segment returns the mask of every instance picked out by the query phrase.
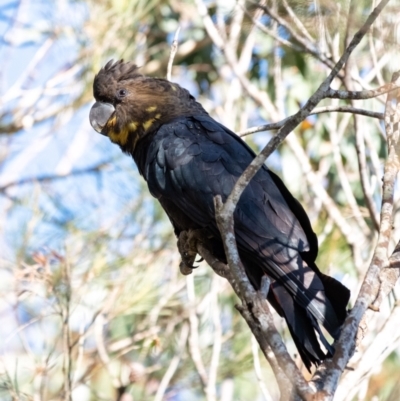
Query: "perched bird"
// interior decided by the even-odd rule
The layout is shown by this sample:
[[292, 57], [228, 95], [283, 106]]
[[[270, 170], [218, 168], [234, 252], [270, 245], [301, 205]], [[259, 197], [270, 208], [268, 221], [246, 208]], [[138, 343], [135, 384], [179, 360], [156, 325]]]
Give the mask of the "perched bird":
[[[134, 63], [110, 60], [96, 75], [93, 86], [95, 102], [90, 112], [90, 123], [97, 132], [107, 136], [125, 152], [132, 156], [152, 195], [158, 200], [170, 219], [177, 236], [186, 231], [203, 229], [211, 240], [213, 254], [226, 263], [222, 241], [215, 220], [213, 197], [220, 195], [224, 201], [230, 193], [236, 181], [255, 156], [254, 152], [235, 134], [212, 118], [188, 91], [176, 84], [163, 79], [146, 77], [140, 73], [138, 67]], [[243, 193], [237, 205], [234, 215], [235, 234], [239, 252], [249, 280], [255, 288], [259, 288], [263, 275], [267, 275], [271, 282], [267, 300], [285, 320], [305, 366], [310, 369], [335, 351], [321, 332], [320, 324], [336, 339], [346, 315], [346, 307], [350, 294], [348, 289], [336, 280], [322, 273], [315, 263], [318, 251], [318, 242], [307, 215], [300, 203], [293, 197], [278, 176], [263, 166], [251, 181]], [[317, 338], [317, 334], [327, 350], [325, 355]]]

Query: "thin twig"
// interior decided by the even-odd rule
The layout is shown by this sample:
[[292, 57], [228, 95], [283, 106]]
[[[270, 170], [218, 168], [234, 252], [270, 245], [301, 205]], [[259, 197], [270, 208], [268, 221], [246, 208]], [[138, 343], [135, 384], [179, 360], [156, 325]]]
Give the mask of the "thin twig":
[[67, 260], [64, 264], [63, 275], [64, 273], [64, 279], [65, 293], [63, 294], [66, 298], [62, 300], [63, 307], [62, 308], [62, 324], [63, 346], [63, 353], [64, 357], [63, 364], [64, 386], [64, 401], [72, 401], [72, 350], [70, 328], [69, 328], [71, 293], [71, 281], [70, 266]]
[[346, 220], [343, 216], [336, 204], [322, 184], [314, 170], [307, 156], [296, 135], [290, 135], [287, 139], [287, 143], [295, 155], [298, 160], [304, 175], [312, 190], [316, 196], [322, 203], [329, 216], [335, 223], [345, 238], [347, 243], [352, 247], [358, 247], [360, 244], [360, 236]]
[[178, 41], [180, 30], [181, 29], [179, 25], [178, 28], [175, 33], [173, 41], [171, 47], [169, 59], [167, 69], [167, 74], [166, 79], [169, 81], [171, 81], [172, 69], [173, 63], [178, 47]]
[[[279, 42], [275, 40], [273, 48], [273, 67], [272, 69], [274, 86], [275, 98], [275, 102], [278, 114], [277, 118], [282, 119], [285, 114], [285, 103], [284, 101], [286, 93], [286, 87], [283, 83], [282, 76], [282, 69], [281, 50], [279, 46]], [[272, 28], [273, 32], [277, 34], [279, 27], [277, 21], [272, 21]], [[273, 11], [275, 12], [277, 8], [277, 2], [274, 0], [272, 4]]]
[[175, 356], [171, 360], [169, 366], [164, 375], [160, 383], [155, 396], [154, 401], [162, 401], [165, 393], [171, 380], [177, 369], [182, 356], [189, 333], [189, 325], [186, 323], [184, 323], [181, 331], [177, 346], [177, 352]]
[[[329, 89], [326, 94], [326, 98], [348, 99], [352, 99], [357, 100], [374, 98], [380, 96], [396, 89], [400, 89], [400, 84], [393, 83], [389, 83], [382, 86], [376, 89], [357, 91], [337, 90], [333, 89]], [[390, 0], [384, 0], [385, 2]]]
[[266, 385], [263, 380], [262, 375], [260, 361], [258, 353], [258, 349], [259, 349], [257, 341], [254, 336], [251, 336], [252, 349], [253, 359], [254, 368], [259, 386], [264, 397], [265, 401], [273, 401], [271, 396]]
[[189, 349], [189, 353], [191, 357], [201, 381], [204, 388], [207, 388], [208, 381], [208, 377], [202, 358], [199, 342], [199, 336], [198, 331], [199, 325], [199, 321], [196, 314], [196, 298], [195, 294], [194, 285], [193, 274], [189, 274], [191, 275], [186, 275], [186, 284], [188, 300], [190, 304], [189, 312], [189, 316], [190, 332], [188, 340]]
[[[249, 68], [253, 59], [254, 49], [256, 42], [256, 36], [257, 30], [255, 26], [253, 25], [246, 39], [244, 44], [241, 48], [241, 52], [238, 58], [238, 65], [240, 72], [241, 70], [244, 75]], [[256, 9], [252, 18], [257, 22], [262, 16], [264, 12], [260, 9]], [[243, 8], [243, 4], [238, 3], [238, 7], [239, 7], [246, 12], [247, 11]], [[267, 0], [260, 0], [260, 4], [264, 4]]]
[[33, 74], [38, 65], [43, 59], [55, 42], [56, 36], [52, 35], [47, 38], [31, 60], [28, 65], [25, 66], [22, 73], [15, 82], [2, 97], [2, 102], [8, 102], [15, 94], [17, 92], [21, 89], [25, 81], [29, 78], [31, 74]]
[[[379, 181], [382, 174], [382, 167], [380, 159], [378, 153], [377, 148], [371, 137], [371, 133], [369, 129], [364, 134], [365, 143], [368, 149], [368, 153], [371, 161], [372, 169], [372, 178], [374, 178], [376, 182]], [[373, 192], [376, 188], [379, 192], [379, 198], [381, 195], [381, 189], [382, 191], [381, 185], [377, 185], [375, 182], [373, 189], [372, 187]]]
[[[340, 152], [340, 137], [338, 133], [338, 129], [335, 127], [331, 127], [329, 130], [330, 140], [332, 145], [333, 157], [339, 180], [348, 203], [350, 206], [355, 219], [360, 229], [363, 233], [366, 236], [370, 235], [370, 230], [365, 221], [363, 217], [354, 195], [347, 175], [343, 163], [342, 156]], [[337, 116], [332, 114], [330, 121], [335, 120], [337, 123]]]
[[304, 25], [290, 6], [287, 1], [288, 0], [283, 0], [283, 4], [288, 14], [292, 19], [292, 20], [296, 26], [302, 34], [309, 42], [310, 43], [314, 43], [315, 39], [311, 36], [307, 30]]
[[[362, 122], [359, 116], [355, 115], [353, 117], [353, 124], [355, 132], [357, 158], [361, 185], [366, 205], [369, 212], [372, 223], [377, 232], [379, 229], [379, 222], [374, 202], [372, 196], [367, 169], [365, 147], [364, 136], [363, 131], [360, 126]], [[346, 89], [353, 92], [354, 86], [351, 77], [351, 71], [353, 70], [354, 62], [350, 60], [345, 66], [346, 72], [344, 81]], [[354, 2], [352, 2], [350, 8], [350, 13], [352, 16], [353, 12], [352, 7], [354, 7]], [[348, 21], [348, 30], [351, 23], [351, 17], [349, 14]], [[351, 106], [355, 107], [355, 100], [351, 99]]]
[[270, 36], [277, 41], [282, 45], [296, 51], [303, 51], [304, 48], [295, 45], [291, 42], [283, 37], [279, 36], [277, 32], [269, 28], [264, 25], [250, 14], [248, 10], [244, 9], [244, 10], [246, 14], [252, 21], [255, 27], [256, 27], [263, 32]]
[[354, 116], [353, 121], [355, 133], [357, 158], [358, 162], [360, 177], [361, 185], [364, 196], [365, 201], [369, 212], [372, 223], [376, 231], [380, 230], [379, 229], [379, 221], [369, 180], [370, 174], [367, 170], [366, 155], [365, 149], [364, 132], [361, 128], [359, 118], [356, 116]]
[[312, 55], [326, 65], [331, 68], [334, 66], [334, 63], [326, 53], [320, 51], [315, 40], [311, 42], [307, 36], [307, 38], [301, 35], [294, 29], [292, 25], [287, 22], [268, 6], [264, 5], [257, 4], [257, 6], [263, 9], [271, 18], [277, 22], [286, 29], [295, 40], [302, 46], [303, 50]]
[[229, 35], [227, 39], [227, 44], [232, 50], [236, 52], [238, 48], [244, 14], [243, 9], [244, 0], [239, 0], [236, 5], [233, 14], [232, 22], [230, 24]]
[[374, 118], [382, 120], [384, 119], [384, 114], [379, 112], [374, 112], [374, 111], [357, 108], [350, 106], [342, 105], [338, 105], [340, 106], [327, 106], [316, 108], [310, 113], [310, 115], [314, 115], [323, 113], [332, 112], [339, 112], [356, 114]]
[[11, 187], [40, 182], [45, 182], [68, 178], [68, 177], [73, 176], [88, 174], [101, 171], [104, 168], [108, 166], [111, 162], [103, 162], [91, 167], [77, 170], [74, 170], [67, 174], [48, 174], [36, 177], [29, 177], [21, 179], [20, 180], [8, 183], [0, 187], [0, 193], [5, 191]]
[[202, 0], [195, 0], [199, 14], [202, 17], [204, 26], [208, 34], [217, 48], [221, 49], [224, 53], [229, 66], [238, 78], [242, 86], [250, 95], [253, 98], [265, 108], [271, 116], [276, 114], [276, 109], [269, 96], [266, 92], [262, 92], [246, 77], [238, 64], [236, 55], [229, 46], [227, 46], [222, 34], [216, 27], [212, 19], [208, 13], [207, 7]]
[[72, 380], [72, 384], [74, 385], [74, 384], [78, 383], [78, 375], [80, 372], [82, 367], [82, 363], [84, 355], [85, 332], [88, 328], [85, 328], [86, 322], [83, 318], [79, 329], [79, 335], [77, 340], [78, 344], [78, 354], [76, 360], [76, 362], [74, 368], [74, 376]]
[[[362, 115], [382, 120], [384, 119], [384, 114], [382, 113], [363, 109], [355, 108], [351, 106], [335, 106], [327, 106], [315, 108], [309, 115], [315, 115], [324, 113], [337, 112], [349, 113]], [[238, 135], [242, 137], [255, 133], [264, 131], [275, 130], [280, 129], [293, 115], [278, 122], [250, 128], [245, 130], [238, 133]]]
[[222, 325], [221, 327], [218, 299], [219, 278], [216, 274], [213, 278], [211, 293], [211, 297], [212, 319], [214, 330], [212, 353], [208, 376], [209, 380], [206, 389], [207, 397], [207, 401], [217, 401], [216, 390], [218, 368], [222, 344]]
[[373, 66], [373, 72], [374, 70], [379, 84], [379, 85], [383, 86], [384, 84], [384, 80], [382, 76], [381, 70], [382, 69], [378, 67], [378, 58], [376, 52], [374, 39], [374, 35], [371, 31], [368, 36], [369, 43], [369, 47]]

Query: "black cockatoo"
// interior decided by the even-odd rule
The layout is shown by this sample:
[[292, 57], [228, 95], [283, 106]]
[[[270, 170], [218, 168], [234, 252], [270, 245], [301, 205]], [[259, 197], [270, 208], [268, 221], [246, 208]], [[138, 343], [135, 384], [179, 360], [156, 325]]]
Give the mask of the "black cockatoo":
[[[158, 200], [170, 219], [177, 236], [184, 231], [204, 230], [211, 239], [213, 253], [222, 261], [226, 261], [222, 241], [215, 221], [213, 197], [220, 195], [224, 201], [230, 193], [236, 181], [255, 156], [254, 152], [235, 134], [212, 118], [188, 91], [176, 84], [163, 79], [153, 78], [142, 75], [135, 64], [121, 61], [110, 61], [96, 75], [93, 87], [96, 102], [90, 112], [90, 123], [96, 131], [107, 136], [125, 152], [133, 157], [153, 196]], [[267, 300], [285, 320], [303, 361], [308, 369], [333, 353], [333, 349], [321, 332], [320, 324], [336, 339], [346, 315], [346, 307], [350, 294], [348, 289], [336, 280], [320, 272], [315, 263], [318, 251], [318, 242], [307, 215], [300, 203], [293, 197], [278, 176], [263, 166], [251, 181], [240, 198], [234, 214], [234, 226], [239, 253], [249, 279], [255, 288], [259, 288], [263, 275], [267, 275], [271, 282]], [[317, 332], [328, 353], [324, 354], [317, 337]]]

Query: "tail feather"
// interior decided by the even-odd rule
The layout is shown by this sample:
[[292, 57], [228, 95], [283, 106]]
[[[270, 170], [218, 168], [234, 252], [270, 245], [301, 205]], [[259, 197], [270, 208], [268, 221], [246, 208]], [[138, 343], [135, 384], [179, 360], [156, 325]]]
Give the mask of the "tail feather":
[[310, 372], [312, 365], [318, 365], [326, 358], [326, 354], [322, 350], [317, 338], [315, 328], [318, 332], [323, 344], [327, 347], [329, 354], [333, 354], [333, 349], [324, 337], [319, 327], [316, 319], [305, 309], [296, 303], [292, 296], [289, 295], [283, 286], [276, 282], [271, 285], [268, 300], [277, 311], [285, 320], [300, 356], [304, 364]]
[[[303, 260], [306, 260], [307, 265], [315, 272], [321, 281], [323, 285], [325, 294], [333, 308], [341, 325], [343, 323], [347, 315], [346, 308], [350, 298], [350, 292], [348, 288], [344, 286], [341, 282], [321, 272], [315, 262], [311, 261], [307, 259], [303, 258]], [[302, 258], [305, 255], [301, 254]]]
[[[321, 323], [336, 340], [340, 333], [340, 328], [346, 316], [346, 307], [350, 294], [349, 290], [336, 280], [322, 273], [316, 268], [316, 280], [320, 279], [323, 285], [324, 290], [316, 292], [312, 297], [312, 291], [308, 294], [310, 301], [309, 305], [304, 305], [289, 289], [286, 282], [280, 282], [276, 281], [272, 283], [268, 296], [268, 300], [281, 316], [285, 318], [290, 332], [301, 357], [306, 367], [310, 371], [312, 364], [317, 366], [328, 356], [332, 356], [335, 350], [330, 344], [322, 333], [319, 323]], [[325, 354], [321, 348], [320, 341], [328, 352]], [[322, 311], [324, 311], [325, 318], [321, 321], [320, 316]], [[314, 310], [319, 310], [318, 314], [313, 314]], [[319, 342], [317, 337], [318, 332]]]
[[[270, 258], [262, 261], [245, 256], [244, 258], [247, 275], [255, 288], [259, 288], [263, 272], [269, 276], [272, 282], [268, 296], [268, 300], [274, 308], [286, 321], [290, 332], [300, 356], [309, 371], [312, 365], [319, 365], [325, 358], [333, 355], [334, 349], [322, 333], [321, 326], [325, 328], [334, 339], [338, 338], [341, 327], [347, 314], [346, 308], [350, 295], [349, 290], [338, 281], [320, 272], [318, 268], [313, 261], [305, 261], [300, 254], [296, 262], [295, 268], [275, 263]], [[326, 349], [327, 353], [322, 349], [321, 344]], [[262, 269], [257, 268], [261, 263]], [[292, 257], [291, 261], [296, 260]]]
[[[333, 296], [334, 290], [330, 289], [332, 302], [326, 294], [326, 288], [323, 281], [328, 285], [332, 282], [346, 288], [335, 280], [330, 278], [328, 283], [326, 279], [328, 276], [322, 274], [315, 265], [310, 267], [300, 257], [296, 265], [297, 269], [291, 269], [283, 264], [279, 265], [268, 259], [268, 264], [274, 266], [273, 272], [278, 272], [276, 279], [276, 286], [284, 286], [286, 291], [285, 295], [293, 298], [296, 304], [305, 309], [317, 320], [322, 324], [332, 337], [337, 338], [343, 320], [339, 319], [337, 311], [342, 307], [336, 305], [336, 300]], [[345, 307], [341, 314], [345, 313]]]
[[328, 298], [341, 324], [343, 323], [347, 315], [346, 308], [350, 298], [350, 290], [341, 283], [335, 279], [320, 272], [319, 277], [324, 285], [326, 298]]

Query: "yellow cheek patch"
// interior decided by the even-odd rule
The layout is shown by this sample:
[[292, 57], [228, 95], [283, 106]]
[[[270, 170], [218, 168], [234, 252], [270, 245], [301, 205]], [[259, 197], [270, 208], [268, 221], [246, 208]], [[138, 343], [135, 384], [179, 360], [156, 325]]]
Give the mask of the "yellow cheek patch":
[[161, 115], [160, 113], [159, 113], [155, 115], [155, 119], [160, 119]]
[[114, 130], [110, 131], [108, 135], [111, 141], [122, 146], [126, 145], [129, 135], [129, 130], [127, 127], [119, 132], [115, 132]]
[[116, 116], [114, 116], [108, 120], [106, 126], [108, 128], [112, 130], [116, 123]]
[[108, 127], [107, 134], [108, 136], [112, 142], [120, 145], [123, 146], [127, 144], [129, 136], [129, 134], [134, 132], [138, 129], [139, 123], [138, 123], [134, 121], [128, 124], [128, 125], [118, 132], [114, 129], [117, 120], [115, 115], [107, 122], [107, 129]]
[[147, 131], [151, 126], [155, 120], [154, 118], [152, 119], [150, 119], [143, 123], [143, 128]]
[[157, 110], [157, 106], [153, 106], [149, 107], [145, 110], [148, 112], [152, 112], [156, 110]]
[[130, 131], [136, 131], [138, 127], [138, 123], [136, 122], [131, 122], [130, 124], [129, 122], [129, 127]]

